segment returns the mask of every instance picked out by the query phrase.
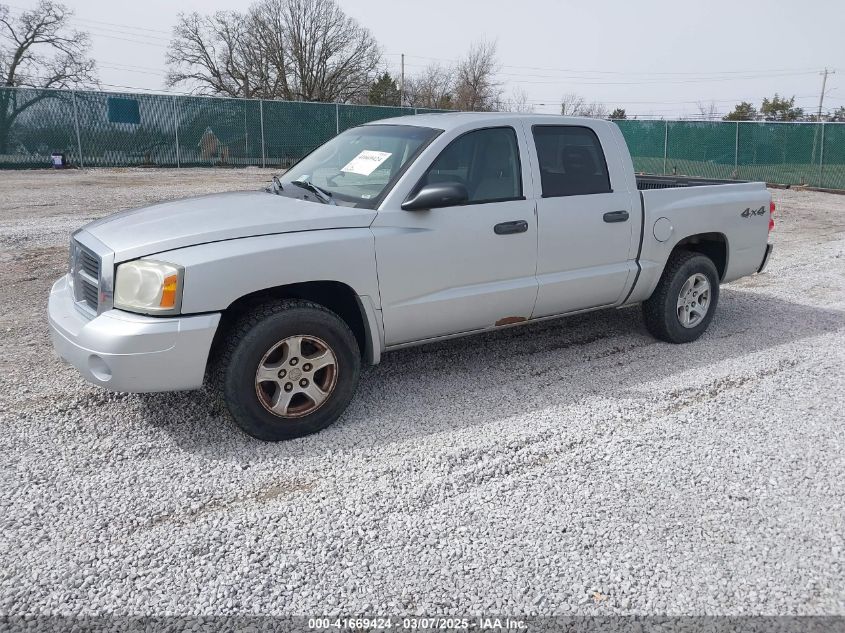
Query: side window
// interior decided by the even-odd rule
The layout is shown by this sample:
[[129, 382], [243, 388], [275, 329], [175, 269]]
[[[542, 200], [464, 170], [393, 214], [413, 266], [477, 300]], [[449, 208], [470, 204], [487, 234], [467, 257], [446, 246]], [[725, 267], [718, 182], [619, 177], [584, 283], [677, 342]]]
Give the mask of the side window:
[[419, 186], [436, 183], [455, 182], [462, 184], [467, 188], [470, 203], [511, 200], [522, 198], [521, 172], [517, 139], [512, 127], [486, 129], [470, 132], [456, 139], [443, 150], [423, 177]]
[[571, 126], [533, 126], [533, 134], [537, 151], [541, 176], [543, 198], [588, 194], [607, 193], [611, 191], [609, 178], [605, 159], [600, 142], [594, 132], [587, 127]]

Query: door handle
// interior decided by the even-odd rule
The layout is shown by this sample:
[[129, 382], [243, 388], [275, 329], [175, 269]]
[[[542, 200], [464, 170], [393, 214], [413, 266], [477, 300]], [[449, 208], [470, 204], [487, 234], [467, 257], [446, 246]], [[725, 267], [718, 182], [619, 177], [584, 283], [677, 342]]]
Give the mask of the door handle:
[[618, 211], [608, 212], [603, 215], [604, 222], [610, 223], [623, 222], [629, 220], [629, 214], [627, 210], [620, 210]]
[[502, 235], [528, 232], [528, 222], [523, 220], [518, 220], [514, 221], [499, 223], [494, 226], [494, 232], [498, 235]]

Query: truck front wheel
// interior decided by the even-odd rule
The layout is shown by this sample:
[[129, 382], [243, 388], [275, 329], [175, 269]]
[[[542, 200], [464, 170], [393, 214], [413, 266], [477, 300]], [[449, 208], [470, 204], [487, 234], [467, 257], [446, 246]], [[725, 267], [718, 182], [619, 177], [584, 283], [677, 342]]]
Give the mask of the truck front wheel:
[[278, 441], [304, 436], [321, 430], [336, 420], [347, 407], [356, 390], [360, 369], [360, 354], [355, 337], [345, 322], [325, 307], [302, 300], [286, 300], [260, 306], [239, 320], [230, 332], [215, 363], [213, 378], [235, 423], [249, 435], [265, 441]]
[[643, 313], [646, 326], [649, 332], [658, 339], [673, 343], [687, 343], [698, 339], [707, 328], [714, 315], [719, 296], [719, 279], [717, 270], [712, 260], [702, 254], [686, 251], [679, 251], [671, 256], [656, 288], [650, 298], [643, 303]]

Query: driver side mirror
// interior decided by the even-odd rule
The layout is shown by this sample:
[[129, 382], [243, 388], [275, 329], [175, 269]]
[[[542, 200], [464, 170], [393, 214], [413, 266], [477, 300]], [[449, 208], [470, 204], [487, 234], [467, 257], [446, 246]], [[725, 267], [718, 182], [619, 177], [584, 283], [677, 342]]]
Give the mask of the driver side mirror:
[[445, 182], [424, 185], [417, 193], [412, 195], [402, 203], [401, 208], [407, 211], [414, 211], [453, 206], [464, 204], [470, 199], [466, 186], [456, 182]]

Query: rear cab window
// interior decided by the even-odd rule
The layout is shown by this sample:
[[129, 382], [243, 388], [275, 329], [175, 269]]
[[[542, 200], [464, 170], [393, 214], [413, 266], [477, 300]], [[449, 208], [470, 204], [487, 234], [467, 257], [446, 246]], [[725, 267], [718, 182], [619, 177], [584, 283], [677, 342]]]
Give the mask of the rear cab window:
[[600, 142], [594, 131], [586, 126], [534, 125], [532, 129], [539, 164], [543, 198], [608, 193], [612, 192], [605, 156]]

